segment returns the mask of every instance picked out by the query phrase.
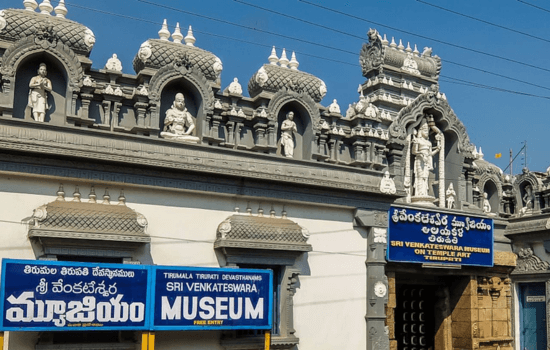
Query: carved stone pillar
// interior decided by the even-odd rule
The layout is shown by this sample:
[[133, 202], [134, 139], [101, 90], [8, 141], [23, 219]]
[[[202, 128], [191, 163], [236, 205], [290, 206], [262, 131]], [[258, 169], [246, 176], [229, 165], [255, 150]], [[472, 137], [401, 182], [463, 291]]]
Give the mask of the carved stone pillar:
[[133, 105], [136, 111], [137, 117], [137, 125], [141, 127], [145, 127], [145, 121], [148, 103], [137, 102]]
[[105, 100], [103, 100], [102, 103], [103, 110], [103, 114], [101, 120], [101, 126], [106, 126], [104, 127], [110, 126], [111, 122], [111, 101]]
[[265, 149], [267, 145], [266, 139], [265, 136], [266, 132], [267, 124], [261, 123], [256, 123], [253, 128], [254, 128], [255, 138], [255, 144], [254, 149]]
[[387, 212], [358, 209], [355, 215], [356, 222], [362, 226], [366, 227], [368, 231], [367, 242], [367, 257], [366, 261], [367, 273], [367, 308], [365, 317], [367, 330], [367, 350], [389, 349], [389, 334], [388, 329], [385, 324], [386, 320], [386, 313], [385, 306], [388, 302], [388, 280], [385, 274], [387, 239], [387, 230], [388, 214]]
[[355, 162], [360, 163], [360, 164], [365, 163], [365, 153], [364, 151], [365, 145], [364, 143], [359, 141], [355, 141], [353, 144], [355, 157], [354, 158]]
[[81, 108], [79, 112], [80, 116], [80, 118], [87, 119], [89, 118], [89, 107], [93, 98], [93, 94], [87, 94], [83, 93], [79, 96], [81, 96]]

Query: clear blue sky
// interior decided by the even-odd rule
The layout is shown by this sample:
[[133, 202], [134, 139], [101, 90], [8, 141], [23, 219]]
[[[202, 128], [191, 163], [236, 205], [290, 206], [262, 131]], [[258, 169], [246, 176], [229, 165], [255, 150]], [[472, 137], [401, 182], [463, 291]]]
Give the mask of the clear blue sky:
[[[215, 53], [223, 61], [222, 89], [237, 76], [245, 91], [249, 79], [267, 60], [272, 46], [276, 46], [279, 56], [283, 47], [289, 52], [296, 51], [301, 70], [316, 75], [325, 81], [329, 92], [321, 103], [326, 106], [336, 98], [343, 111], [358, 99], [357, 86], [364, 81], [358, 61], [359, 53], [369, 27], [375, 28], [382, 34], [417, 45], [420, 52], [426, 46], [433, 47], [433, 54], [440, 56], [443, 62], [439, 89], [445, 93], [451, 106], [466, 127], [472, 142], [483, 149], [485, 158], [504, 169], [508, 163], [510, 147], [516, 154], [526, 139], [528, 144], [527, 165], [532, 171], [545, 171], [550, 164], [549, 142], [550, 66], [549, 62], [550, 42], [550, 3], [533, 0], [448, 1], [425, 0], [430, 3], [510, 29], [505, 30], [442, 10], [416, 0], [328, 1], [306, 0], [363, 19], [356, 19], [311, 5], [299, 0], [260, 1], [256, 0], [212, 0], [208, 1], [140, 0], [67, 0], [68, 18], [86, 25], [95, 33], [96, 43], [91, 56], [94, 68], [101, 68], [114, 52], [122, 60], [123, 72], [133, 74], [132, 61], [141, 43], [150, 38], [157, 38], [163, 19], [167, 19], [171, 32], [178, 21], [185, 36], [188, 25], [193, 26], [197, 46]], [[23, 8], [23, 0], [3, 0], [0, 8]], [[521, 62], [516, 63], [447, 45], [443, 42]], [[519, 155], [514, 164], [514, 173], [520, 172], [523, 165], [523, 156]], [[540, 86], [533, 86], [480, 71], [487, 71]], [[294, 19], [247, 5], [243, 2], [295, 17]], [[339, 33], [303, 22], [313, 22], [351, 35]], [[508, 90], [542, 97], [499, 91], [491, 88]], [[469, 83], [488, 85], [490, 89], [474, 87]], [[549, 12], [529, 6], [525, 2], [546, 8]], [[473, 67], [479, 70], [462, 67], [455, 63]], [[537, 38], [521, 35], [517, 30]], [[495, 153], [504, 155], [495, 160]], [[239, 25], [257, 29], [244, 29]]]

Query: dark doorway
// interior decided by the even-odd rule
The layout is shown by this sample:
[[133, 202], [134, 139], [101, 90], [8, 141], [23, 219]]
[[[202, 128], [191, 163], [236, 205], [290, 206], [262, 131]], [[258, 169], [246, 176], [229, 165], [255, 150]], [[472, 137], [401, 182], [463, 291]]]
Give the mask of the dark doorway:
[[397, 286], [397, 302], [395, 312], [395, 331], [398, 344], [398, 350], [426, 350], [434, 348], [435, 330], [435, 316], [436, 294], [437, 286], [429, 285], [413, 285], [406, 284]]

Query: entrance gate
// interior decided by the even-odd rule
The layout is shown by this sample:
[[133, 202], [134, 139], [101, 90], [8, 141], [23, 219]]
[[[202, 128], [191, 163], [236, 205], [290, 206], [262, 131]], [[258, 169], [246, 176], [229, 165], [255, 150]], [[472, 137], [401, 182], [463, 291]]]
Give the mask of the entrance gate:
[[522, 350], [547, 350], [546, 303], [546, 296], [545, 283], [523, 283], [519, 284], [519, 288], [520, 320], [520, 342]]
[[407, 285], [400, 285], [397, 290], [397, 303], [395, 311], [396, 337], [398, 344], [398, 350], [427, 350], [434, 347], [435, 330], [434, 317], [434, 303], [435, 293], [433, 287], [429, 286]]

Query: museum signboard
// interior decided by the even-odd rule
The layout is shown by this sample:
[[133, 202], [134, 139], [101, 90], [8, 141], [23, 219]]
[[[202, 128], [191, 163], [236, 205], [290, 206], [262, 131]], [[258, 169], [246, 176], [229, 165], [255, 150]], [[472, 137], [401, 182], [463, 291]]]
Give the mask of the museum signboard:
[[466, 265], [492, 267], [494, 250], [493, 219], [420, 209], [415, 209], [392, 206], [389, 215], [389, 223], [387, 257], [387, 261], [445, 265]]
[[156, 330], [166, 330], [235, 329], [271, 329], [272, 319], [272, 271], [268, 270], [234, 269], [222, 268], [160, 267], [155, 268], [154, 309], [152, 328]]
[[272, 271], [266, 270], [158, 266], [107, 264], [3, 259], [0, 296], [2, 301], [0, 305], [0, 331], [56, 331], [79, 330], [202, 330], [225, 329], [271, 329], [272, 322], [273, 296]]
[[2, 320], [1, 330], [15, 331], [30, 330], [87, 330], [91, 329], [112, 330], [148, 330], [149, 298], [150, 270], [146, 266], [114, 264], [101, 264], [3, 259], [2, 266], [1, 310]]

